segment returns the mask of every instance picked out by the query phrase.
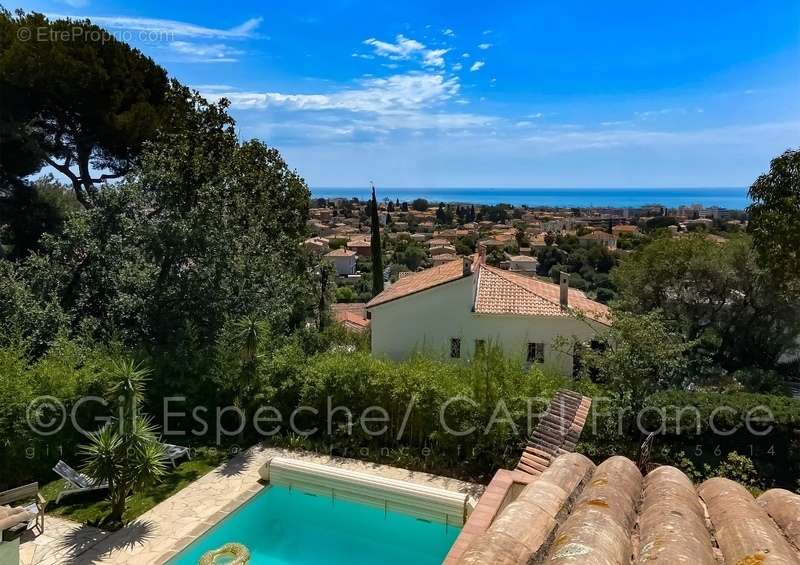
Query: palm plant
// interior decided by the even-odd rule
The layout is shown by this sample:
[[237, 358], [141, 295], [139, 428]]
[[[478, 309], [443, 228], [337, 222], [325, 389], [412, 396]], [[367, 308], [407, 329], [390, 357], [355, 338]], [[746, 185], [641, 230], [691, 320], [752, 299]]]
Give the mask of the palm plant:
[[111, 403], [115, 408], [115, 415], [104, 427], [88, 436], [89, 443], [80, 447], [80, 453], [87, 459], [82, 471], [98, 480], [108, 482], [111, 511], [106, 521], [112, 524], [121, 523], [129, 495], [162, 477], [166, 469], [166, 453], [163, 445], [158, 442], [155, 428], [148, 416], [141, 414], [140, 409], [144, 399], [145, 384], [150, 370], [136, 365], [133, 361], [114, 362], [113, 370], [117, 383], [110, 391]]

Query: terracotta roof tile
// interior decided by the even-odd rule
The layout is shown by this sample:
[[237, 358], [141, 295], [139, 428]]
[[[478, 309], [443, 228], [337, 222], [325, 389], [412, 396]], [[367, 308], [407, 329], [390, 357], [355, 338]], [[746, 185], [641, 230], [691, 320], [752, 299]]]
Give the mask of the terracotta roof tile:
[[[568, 316], [569, 312], [561, 308], [560, 301], [560, 285], [549, 283], [486, 265], [481, 265], [479, 282], [475, 303], [475, 313], [498, 314], [556, 316]], [[570, 308], [597, 322], [610, 325], [610, 315], [608, 307], [590, 299], [581, 290], [569, 289], [568, 302]]]
[[326, 257], [344, 257], [355, 256], [356, 252], [344, 249], [338, 249], [331, 251], [324, 256]]
[[[472, 272], [477, 271], [479, 279], [474, 305], [474, 312], [483, 314], [536, 315], [540, 316], [565, 317], [570, 315], [569, 310], [562, 309], [560, 302], [560, 285], [549, 283], [476, 262], [472, 266]], [[463, 259], [459, 259], [404, 277], [375, 297], [366, 306], [372, 307], [428, 289], [464, 277]], [[580, 313], [593, 320], [610, 326], [611, 320], [608, 307], [587, 297], [583, 292], [575, 289], [569, 289], [569, 309]]]
[[[788, 491], [774, 489], [761, 495], [757, 501], [742, 485], [725, 478], [709, 479], [696, 488], [683, 472], [671, 466], [658, 467], [642, 478], [635, 464], [624, 457], [611, 457], [596, 467], [587, 460], [580, 466], [582, 456], [572, 453], [557, 457], [548, 469], [530, 483], [506, 486], [504, 507], [481, 534], [472, 536], [466, 549], [451, 552], [446, 563], [571, 564], [632, 563], [638, 565], [671, 565], [682, 563], [695, 565], [800, 564], [800, 552], [795, 544], [796, 526], [800, 521], [800, 497]], [[502, 488], [495, 490], [495, 497], [505, 496]]]
[[602, 231], [595, 231], [593, 232], [579, 237], [578, 239], [583, 240], [588, 240], [607, 241], [617, 239], [616, 236]]
[[397, 299], [443, 284], [457, 280], [464, 276], [464, 262], [460, 259], [404, 277], [376, 296], [366, 306], [370, 308]]

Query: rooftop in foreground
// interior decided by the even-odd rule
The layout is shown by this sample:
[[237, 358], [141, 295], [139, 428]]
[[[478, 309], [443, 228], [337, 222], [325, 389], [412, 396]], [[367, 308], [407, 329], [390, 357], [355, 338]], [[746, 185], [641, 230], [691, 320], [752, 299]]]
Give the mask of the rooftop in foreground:
[[740, 484], [725, 478], [710, 479], [696, 487], [681, 470], [663, 465], [643, 476], [635, 464], [625, 457], [614, 456], [596, 466], [582, 454], [570, 453], [558, 457], [538, 478], [510, 487], [517, 479], [526, 480], [519, 472], [501, 471], [481, 499], [501, 498], [487, 528], [476, 534], [469, 521], [483, 519], [480, 503], [460, 534], [470, 543], [457, 540], [448, 556], [447, 563], [476, 564], [490, 563], [507, 565], [529, 563], [634, 564], [751, 565], [787, 565], [800, 563], [800, 495], [781, 489], [772, 489], [755, 498]]

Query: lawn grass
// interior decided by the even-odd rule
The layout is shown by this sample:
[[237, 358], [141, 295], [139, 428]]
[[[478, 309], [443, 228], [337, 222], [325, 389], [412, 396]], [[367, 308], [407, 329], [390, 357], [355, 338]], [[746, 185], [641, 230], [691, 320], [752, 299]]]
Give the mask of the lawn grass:
[[[183, 459], [174, 471], [169, 465], [167, 474], [159, 483], [149, 486], [134, 494], [129, 498], [126, 511], [123, 518], [126, 523], [134, 519], [204, 475], [219, 465], [228, 458], [228, 453], [225, 449], [204, 448], [192, 449], [192, 460]], [[106, 491], [72, 495], [64, 498], [59, 505], [54, 504], [58, 493], [65, 489], [65, 481], [59, 478], [40, 487], [40, 492], [48, 502], [47, 514], [66, 518], [74, 521], [98, 526], [110, 511], [110, 504], [106, 498]]]

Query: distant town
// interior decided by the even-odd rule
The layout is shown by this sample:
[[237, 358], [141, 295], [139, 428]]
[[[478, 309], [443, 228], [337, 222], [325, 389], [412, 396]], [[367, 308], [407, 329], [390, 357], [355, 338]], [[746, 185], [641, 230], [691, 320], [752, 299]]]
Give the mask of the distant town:
[[[438, 203], [419, 198], [409, 202], [385, 199], [378, 202], [378, 215], [384, 237], [385, 279], [389, 285], [408, 275], [483, 251], [488, 264], [527, 276], [557, 282], [561, 271], [570, 272], [570, 286], [587, 292], [590, 297], [605, 304], [616, 296], [616, 290], [608, 275], [621, 256], [638, 248], [660, 233], [679, 238], [698, 231], [709, 239], [722, 244], [730, 234], [747, 230], [747, 220], [745, 211], [695, 204], [671, 208], [656, 203], [639, 207], [596, 207], [588, 208]], [[338, 319], [347, 325], [363, 329], [368, 325], [363, 305], [371, 296], [368, 278], [361, 275], [370, 272], [370, 203], [356, 198], [313, 199], [308, 225], [312, 236], [303, 243], [307, 250], [328, 260], [334, 267], [338, 276], [337, 303], [357, 303], [352, 306], [334, 305]]]

